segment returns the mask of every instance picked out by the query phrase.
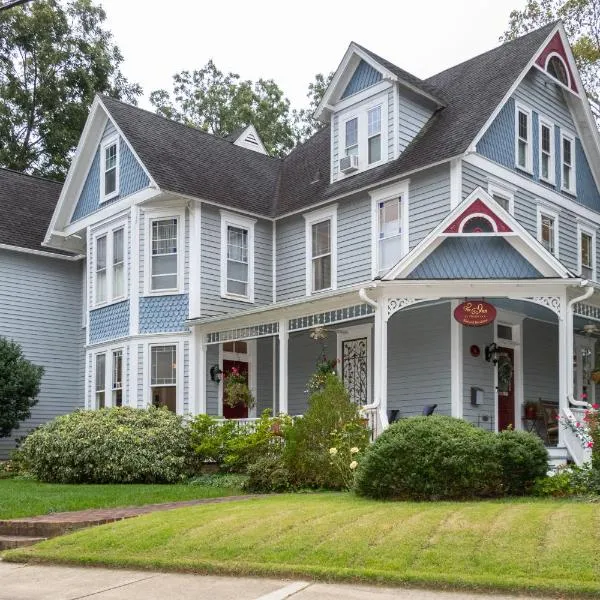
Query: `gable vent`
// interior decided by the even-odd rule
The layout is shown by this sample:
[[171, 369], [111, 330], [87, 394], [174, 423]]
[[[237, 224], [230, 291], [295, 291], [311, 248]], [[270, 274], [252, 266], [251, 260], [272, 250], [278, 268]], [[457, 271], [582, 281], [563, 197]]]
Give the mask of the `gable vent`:
[[258, 142], [254, 133], [250, 132], [245, 138], [244, 141], [247, 143], [252, 144], [258, 146]]

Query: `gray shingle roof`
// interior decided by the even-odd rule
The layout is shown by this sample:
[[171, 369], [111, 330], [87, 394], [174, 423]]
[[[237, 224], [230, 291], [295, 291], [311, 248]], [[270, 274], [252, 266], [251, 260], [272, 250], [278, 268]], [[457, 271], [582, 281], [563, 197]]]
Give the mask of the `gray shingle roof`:
[[320, 201], [434, 164], [447, 161], [464, 153], [556, 24], [553, 23], [424, 80], [419, 79], [364, 48], [367, 53], [401, 78], [442, 101], [446, 105], [437, 110], [427, 124], [396, 160], [346, 179], [330, 184], [330, 128], [326, 127], [295, 149], [284, 159], [269, 157], [232, 144], [226, 140], [168, 120], [155, 114], [106, 97], [101, 99], [134, 148], [158, 185], [163, 189], [216, 202], [234, 208], [268, 216], [275, 216], [307, 208]]
[[59, 250], [43, 247], [41, 245], [59, 197], [62, 185], [61, 183], [7, 169], [0, 168], [0, 244], [60, 254], [69, 254]]

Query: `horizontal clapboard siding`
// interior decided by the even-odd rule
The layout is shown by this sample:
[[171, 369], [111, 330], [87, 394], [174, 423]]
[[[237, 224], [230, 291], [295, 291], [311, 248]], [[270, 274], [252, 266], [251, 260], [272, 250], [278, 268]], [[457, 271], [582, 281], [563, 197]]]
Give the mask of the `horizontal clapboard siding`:
[[412, 140], [416, 137], [433, 113], [432, 109], [424, 105], [422, 101], [412, 94], [403, 91], [398, 95], [399, 140], [399, 153], [402, 153]]
[[372, 236], [371, 221], [371, 198], [366, 194], [342, 200], [338, 205], [337, 224], [338, 261], [337, 278], [338, 287], [343, 287], [366, 281], [371, 279], [371, 240]]
[[306, 288], [305, 264], [306, 260], [305, 241], [305, 221], [302, 215], [295, 215], [277, 221], [276, 262], [277, 283], [276, 288], [278, 301], [293, 299], [305, 296]]

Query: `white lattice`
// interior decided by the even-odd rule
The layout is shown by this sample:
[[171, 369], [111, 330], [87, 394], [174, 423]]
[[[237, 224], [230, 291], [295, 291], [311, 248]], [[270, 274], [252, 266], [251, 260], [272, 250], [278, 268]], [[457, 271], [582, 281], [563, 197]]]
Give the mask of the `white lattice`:
[[206, 337], [207, 344], [212, 344], [230, 341], [262, 337], [275, 335], [279, 332], [279, 327], [278, 323], [267, 323], [243, 328], [233, 329], [223, 331], [208, 333]]
[[559, 316], [560, 316], [561, 312], [561, 298], [558, 296], [538, 296], [534, 297], [525, 298], [530, 301], [545, 307], [551, 310]]
[[369, 305], [365, 303], [364, 304], [356, 305], [296, 318], [290, 319], [289, 324], [289, 330], [294, 331], [313, 328], [317, 326], [321, 326], [365, 317], [373, 314], [373, 308]]

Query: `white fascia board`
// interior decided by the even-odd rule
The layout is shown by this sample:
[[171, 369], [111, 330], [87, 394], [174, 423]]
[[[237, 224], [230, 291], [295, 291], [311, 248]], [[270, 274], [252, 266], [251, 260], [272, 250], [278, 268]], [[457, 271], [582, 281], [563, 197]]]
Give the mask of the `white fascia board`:
[[83, 259], [86, 257], [82, 254], [71, 256], [63, 255], [51, 252], [26, 248], [7, 244], [0, 243], [0, 250], [4, 250], [50, 258], [68, 261], [78, 261]]

